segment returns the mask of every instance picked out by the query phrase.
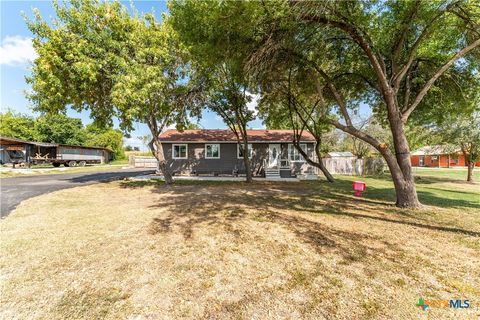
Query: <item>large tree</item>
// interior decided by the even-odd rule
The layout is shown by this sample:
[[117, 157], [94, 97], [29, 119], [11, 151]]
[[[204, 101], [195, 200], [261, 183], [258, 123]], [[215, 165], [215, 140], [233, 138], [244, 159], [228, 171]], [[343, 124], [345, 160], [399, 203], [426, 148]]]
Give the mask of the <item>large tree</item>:
[[35, 121], [34, 127], [36, 136], [35, 139], [42, 142], [77, 145], [84, 145], [87, 139], [87, 134], [83, 126], [81, 119], [77, 118], [71, 118], [61, 113], [59, 114], [48, 114], [38, 117]]
[[473, 172], [475, 167], [475, 163], [480, 160], [480, 110], [470, 117], [460, 116], [453, 117], [446, 121], [438, 127], [438, 135], [442, 137], [444, 143], [447, 143], [447, 149], [453, 153], [457, 153], [459, 148], [464, 157], [467, 168], [468, 168], [466, 181], [473, 182]]
[[86, 146], [98, 147], [102, 147], [107, 148], [113, 151], [113, 160], [125, 159], [125, 154], [123, 144], [123, 136], [122, 132], [118, 129], [100, 127], [93, 123], [88, 125], [87, 125], [85, 129], [86, 133], [86, 140], [84, 144]]
[[[324, 175], [329, 182], [335, 182], [333, 177], [323, 163], [324, 137], [331, 129], [325, 121], [326, 108], [319, 108], [319, 105], [326, 105], [321, 90], [319, 95], [313, 95], [311, 91], [316, 92], [315, 87], [315, 82], [310, 79], [306, 78], [304, 74], [296, 73], [293, 78], [291, 68], [285, 77], [276, 73], [272, 73], [268, 77], [264, 77], [261, 85], [264, 89], [259, 109], [261, 115], [269, 125], [279, 128], [288, 128], [293, 130], [293, 144], [308, 164], [318, 168]], [[301, 140], [303, 133], [308, 130], [316, 140], [315, 149], [316, 160], [309, 157], [305, 150], [301, 148]]]
[[10, 110], [0, 114], [0, 136], [16, 138], [30, 141], [35, 140], [36, 136], [34, 125], [35, 121], [33, 117], [23, 114], [14, 112]]
[[[246, 182], [252, 182], [252, 176], [247, 129], [248, 123], [255, 118], [253, 111], [248, 108], [248, 103], [252, 100], [254, 88], [250, 87], [244, 67], [245, 62], [252, 48], [246, 43], [239, 43], [238, 39], [242, 37], [237, 28], [223, 24], [224, 28], [217, 28], [216, 19], [220, 16], [228, 16], [228, 24], [236, 25], [237, 17], [236, 13], [244, 13], [253, 7], [250, 3], [229, 1], [225, 2], [181, 1], [170, 1], [169, 6], [171, 16], [168, 20], [189, 52], [193, 72], [205, 82], [205, 103], [207, 107], [220, 116], [229, 128], [235, 135], [243, 158], [246, 174]], [[241, 31], [251, 36], [251, 29]]]
[[[480, 11], [477, 1], [338, 1], [334, 2], [288, 1], [261, 3], [258, 10], [269, 16], [258, 23], [263, 31], [261, 43], [249, 63], [252, 73], [261, 76], [293, 64], [303, 73], [307, 72], [309, 77], [319, 79], [319, 90], [328, 90], [326, 107], [331, 108], [326, 120], [333, 126], [370, 144], [384, 157], [390, 170], [397, 196], [396, 204], [400, 207], [416, 208], [421, 206], [417, 196], [410, 160], [410, 150], [405, 129], [411, 119], [426, 113], [441, 113], [446, 106], [451, 106], [453, 101], [459, 101], [463, 91], [457, 89], [459, 84], [479, 87], [478, 79], [474, 76], [479, 64], [480, 28]], [[378, 117], [391, 131], [392, 147], [387, 141], [374, 137], [355, 125], [352, 120], [352, 111], [358, 109], [359, 101], [369, 104]], [[467, 107], [457, 104], [457, 112], [462, 113]]]
[[234, 133], [242, 155], [246, 174], [246, 182], [252, 182], [252, 172], [250, 160], [252, 155], [249, 151], [248, 141], [247, 126], [250, 121], [254, 120], [254, 112], [248, 108], [248, 103], [251, 101], [252, 97], [243, 81], [238, 79], [229, 67], [225, 65], [219, 65], [209, 72], [208, 71], [209, 83], [206, 103], [211, 110], [220, 116], [227, 125], [230, 130]]
[[39, 12], [35, 10], [35, 19], [27, 24], [35, 37], [33, 43], [38, 56], [34, 63], [31, 75], [28, 79], [34, 92], [28, 96], [38, 110], [54, 112], [70, 107], [78, 111], [88, 109], [98, 124], [111, 124], [114, 117], [120, 119], [120, 127], [127, 132], [132, 130], [135, 122], [145, 123], [153, 134], [149, 145], [167, 184], [173, 182], [171, 172], [167, 167], [159, 134], [169, 125], [176, 124], [181, 128], [188, 120], [187, 106], [195, 105], [199, 90], [191, 87], [183, 60], [183, 53], [170, 29], [157, 21], [153, 15], [149, 14], [142, 16], [135, 12], [132, 16], [123, 5], [116, 1], [111, 2], [96, 0], [75, 0], [62, 4], [54, 3], [56, 17], [51, 25], [43, 20]]

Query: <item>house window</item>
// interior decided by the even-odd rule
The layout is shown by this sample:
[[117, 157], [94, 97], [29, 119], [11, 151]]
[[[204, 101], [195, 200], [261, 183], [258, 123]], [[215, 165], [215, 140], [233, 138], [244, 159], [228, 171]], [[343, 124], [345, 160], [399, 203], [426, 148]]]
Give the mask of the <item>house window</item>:
[[188, 147], [187, 149], [187, 144], [173, 144], [172, 149], [172, 158], [175, 159], [186, 159], [187, 157], [187, 153]]
[[208, 159], [219, 159], [220, 157], [220, 145], [218, 144], [205, 144], [205, 158]]
[[[243, 159], [243, 154], [242, 149], [240, 145], [241, 144], [237, 144], [237, 158], [239, 159]], [[252, 148], [252, 144], [248, 144], [247, 146], [248, 150], [248, 158], [252, 158], [253, 151]]]
[[[303, 156], [300, 153], [295, 147], [293, 144], [289, 144], [288, 147], [289, 160], [292, 161], [303, 162], [304, 160]], [[300, 144], [300, 147], [306, 154], [307, 150], [307, 145], [305, 144]]]

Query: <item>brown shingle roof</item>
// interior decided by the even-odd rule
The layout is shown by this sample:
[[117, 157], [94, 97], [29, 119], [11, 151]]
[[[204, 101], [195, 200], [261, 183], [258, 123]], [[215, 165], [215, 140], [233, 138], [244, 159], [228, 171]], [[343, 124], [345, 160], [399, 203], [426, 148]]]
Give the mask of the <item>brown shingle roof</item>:
[[[166, 131], [160, 135], [160, 140], [164, 142], [237, 142], [236, 138], [234, 134], [231, 130], [213, 129], [189, 130], [185, 130], [182, 132], [172, 129]], [[249, 142], [255, 143], [256, 142], [284, 142], [288, 143], [293, 141], [293, 134], [292, 130], [247, 130]], [[301, 141], [306, 142], [315, 142], [314, 137], [308, 132], [303, 132]]]

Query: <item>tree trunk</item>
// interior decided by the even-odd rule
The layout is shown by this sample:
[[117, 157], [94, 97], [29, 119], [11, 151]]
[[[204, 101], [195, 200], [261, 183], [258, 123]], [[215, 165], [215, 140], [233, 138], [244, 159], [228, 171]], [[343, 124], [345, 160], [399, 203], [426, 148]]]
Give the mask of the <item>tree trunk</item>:
[[155, 135], [149, 144], [152, 153], [156, 159], [157, 161], [157, 174], [160, 170], [164, 178], [166, 184], [173, 184], [173, 177], [168, 167], [164, 156], [163, 149], [162, 145], [158, 138], [158, 135]]
[[[331, 122], [335, 127], [360, 139], [371, 145], [377, 149], [386, 161], [394, 184], [397, 199], [396, 206], [404, 208], [421, 208], [422, 206], [418, 200], [413, 176], [411, 168], [410, 155], [404, 132], [401, 130], [396, 131], [397, 134], [403, 135], [403, 141], [398, 145], [399, 138], [394, 139], [394, 143], [397, 156], [393, 155], [386, 144], [381, 143], [377, 140], [352, 126], [345, 126], [338, 122], [335, 121]], [[394, 133], [392, 128], [392, 135]]]
[[[403, 208], [418, 208], [422, 207], [421, 203], [419, 202], [416, 190], [414, 178], [412, 170], [410, 155], [410, 151], [404, 128], [401, 115], [398, 110], [396, 99], [392, 90], [385, 92], [385, 101], [387, 105], [388, 118], [392, 135], [395, 152], [395, 165], [389, 166], [394, 182], [396, 193], [396, 206]], [[393, 160], [385, 158], [387, 162]]]
[[294, 141], [294, 146], [299, 152], [303, 157], [308, 164], [320, 169], [324, 175], [328, 182], [332, 183], [335, 181], [333, 177], [328, 170], [324, 165], [321, 157], [320, 148], [321, 141], [317, 139], [315, 146], [315, 152], [317, 156], [318, 162], [316, 162], [310, 159], [306, 153], [301, 149], [299, 143]]
[[415, 209], [423, 207], [422, 206], [419, 201], [417, 195], [415, 184], [413, 180], [408, 180], [402, 179], [404, 180], [394, 180], [395, 187], [396, 191], [396, 206], [402, 208], [411, 208]]
[[248, 154], [248, 139], [245, 137], [243, 140], [243, 158], [245, 166], [246, 174], [246, 181], [247, 183], [251, 183], [253, 181], [252, 176], [251, 166], [250, 161]]
[[324, 165], [321, 159], [320, 159], [318, 163], [318, 168], [321, 170], [328, 182], [333, 183], [335, 181], [332, 175], [331, 174]]
[[331, 183], [335, 182], [335, 181], [333, 177], [326, 167], [325, 167], [321, 158], [319, 158], [318, 162], [310, 162], [307, 160], [306, 160], [309, 164], [318, 168], [319, 168], [327, 180], [327, 181]]
[[469, 182], [473, 182], [473, 173], [475, 165], [475, 163], [470, 161], [467, 161], [467, 166], [468, 170], [467, 175], [467, 181]]
[[396, 206], [402, 208], [421, 208], [422, 206], [418, 199], [413, 175], [411, 169], [410, 157], [409, 153], [396, 154], [396, 158], [388, 149], [382, 149], [382, 155], [386, 161], [390, 171], [396, 194]]
[[322, 172], [326, 178], [328, 182], [332, 183], [335, 181], [333, 177], [326, 167], [324, 166], [321, 155], [320, 150], [320, 141], [316, 141], [318, 142], [315, 145], [315, 151], [317, 156], [318, 166], [318, 167]]

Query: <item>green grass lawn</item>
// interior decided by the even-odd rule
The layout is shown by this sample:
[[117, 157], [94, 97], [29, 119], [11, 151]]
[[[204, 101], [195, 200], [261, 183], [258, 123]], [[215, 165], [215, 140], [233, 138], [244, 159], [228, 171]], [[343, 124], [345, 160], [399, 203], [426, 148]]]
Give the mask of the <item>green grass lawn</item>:
[[[421, 202], [426, 205], [445, 207], [462, 207], [460, 206], [474, 207], [480, 205], [480, 171], [477, 170], [474, 175], [474, 179], [478, 182], [472, 184], [465, 181], [466, 179], [466, 170], [457, 170], [441, 169], [439, 170], [415, 170], [415, 178], [418, 195]], [[348, 192], [352, 187], [350, 181], [357, 180], [365, 181], [367, 185], [367, 190], [365, 193], [365, 198], [369, 199], [386, 200], [384, 201], [395, 202], [395, 194], [391, 178], [387, 175], [380, 177], [350, 177], [346, 176], [342, 177], [337, 177], [339, 180], [337, 186], [343, 189], [344, 192]]]
[[[413, 171], [416, 176], [425, 177], [448, 178], [454, 180], [466, 180], [467, 176], [467, 169], [463, 168], [429, 168], [413, 167]], [[474, 180], [480, 182], [480, 168], [475, 168], [474, 173]]]

